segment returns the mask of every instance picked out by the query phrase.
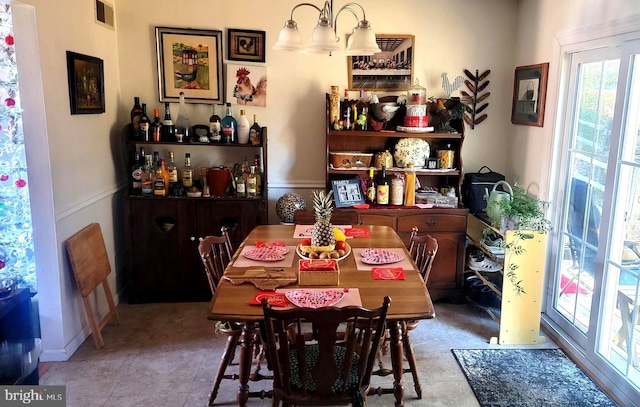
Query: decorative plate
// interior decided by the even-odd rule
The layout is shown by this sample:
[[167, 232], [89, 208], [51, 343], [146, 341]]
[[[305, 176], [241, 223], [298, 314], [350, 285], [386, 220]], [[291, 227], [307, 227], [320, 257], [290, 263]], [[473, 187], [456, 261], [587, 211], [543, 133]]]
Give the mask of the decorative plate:
[[404, 271], [402, 267], [372, 267], [372, 272], [374, 279], [387, 280], [405, 280], [405, 275]]
[[390, 251], [385, 249], [373, 249], [364, 249], [361, 253], [363, 263], [375, 265], [384, 264], [394, 263], [403, 260], [404, 258], [396, 253]]
[[290, 304], [289, 300], [286, 297], [284, 293], [266, 292], [261, 292], [255, 297], [250, 302], [250, 304], [255, 305], [261, 305], [262, 299], [265, 298], [267, 299], [269, 305], [276, 307], [284, 307]]
[[[345, 255], [335, 259], [329, 259], [339, 261], [344, 259], [348, 257], [351, 253], [351, 246], [347, 243], [345, 243], [346, 246]], [[298, 256], [304, 259], [309, 259], [308, 255], [307, 254], [300, 251], [300, 245], [296, 245], [296, 252]]]
[[426, 140], [415, 138], [403, 138], [397, 142], [394, 152], [394, 157], [397, 167], [404, 168], [409, 163], [413, 163], [415, 167], [423, 167], [430, 154], [430, 147]]
[[260, 248], [255, 248], [242, 252], [243, 256], [249, 259], [259, 261], [279, 261], [284, 259], [284, 254], [279, 248], [275, 249], [272, 247], [258, 247]]
[[281, 242], [265, 242], [257, 241], [256, 244], [256, 248], [266, 248], [280, 253], [283, 255], [288, 253], [290, 249]]
[[333, 306], [339, 302], [343, 297], [345, 293], [343, 289], [314, 290], [296, 289], [285, 292], [285, 296], [290, 302], [299, 307], [310, 308], [317, 308]]

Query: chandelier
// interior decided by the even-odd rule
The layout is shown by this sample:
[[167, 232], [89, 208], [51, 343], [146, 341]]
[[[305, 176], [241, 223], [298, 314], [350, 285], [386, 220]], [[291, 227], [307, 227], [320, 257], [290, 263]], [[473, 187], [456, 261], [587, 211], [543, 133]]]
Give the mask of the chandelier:
[[[325, 1], [322, 9], [311, 3], [298, 3], [291, 11], [290, 19], [286, 21], [273, 48], [275, 50], [311, 53], [331, 53], [335, 51], [342, 51], [343, 49], [339, 44], [336, 28], [338, 16], [344, 11], [348, 11], [355, 16], [357, 23], [348, 39], [345, 50], [347, 55], [372, 55], [382, 51], [377, 44], [375, 34], [371, 29], [370, 23], [366, 19], [364, 8], [356, 2], [348, 2], [334, 14], [333, 7], [333, 0]], [[308, 47], [304, 48], [301, 36], [296, 23], [293, 19], [293, 13], [300, 6], [309, 6], [315, 8], [319, 13], [317, 25], [314, 29]], [[358, 17], [357, 9], [362, 12], [362, 20]]]

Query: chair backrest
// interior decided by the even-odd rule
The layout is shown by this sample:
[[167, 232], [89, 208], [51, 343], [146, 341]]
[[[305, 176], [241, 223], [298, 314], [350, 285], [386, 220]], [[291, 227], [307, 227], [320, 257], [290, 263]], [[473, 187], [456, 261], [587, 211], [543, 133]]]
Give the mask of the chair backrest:
[[421, 275], [427, 285], [433, 262], [438, 250], [438, 241], [430, 235], [426, 234], [418, 234], [418, 227], [413, 227], [410, 239], [409, 251], [412, 258], [416, 264]]
[[201, 240], [199, 244], [198, 249], [200, 255], [206, 272], [212, 295], [214, 294], [218, 284], [224, 272], [232, 257], [233, 250], [226, 227], [221, 227], [221, 236], [208, 236]]
[[599, 209], [593, 202], [593, 198], [590, 193], [588, 184], [584, 181], [576, 178], [572, 178], [569, 202], [567, 230], [570, 234], [569, 239], [569, 244], [574, 264], [587, 271], [592, 274], [595, 267], [596, 251], [590, 248], [584, 248], [584, 256], [581, 256], [581, 245], [579, 241], [584, 242], [596, 247], [598, 246], [598, 240], [601, 214]]
[[[335, 225], [357, 225], [361, 224], [361, 220], [359, 212], [354, 209], [337, 209], [333, 211], [331, 218], [331, 223]], [[316, 220], [314, 211], [309, 210], [296, 210], [294, 213], [294, 224], [314, 224]]]
[[[373, 310], [353, 306], [320, 308], [316, 309], [300, 308], [285, 310], [275, 310], [263, 300], [263, 311], [269, 355], [276, 355], [271, 358], [274, 375], [274, 400], [283, 401], [285, 405], [330, 405], [347, 403], [365, 396], [370, 384], [370, 379], [380, 338], [384, 334], [386, 316], [390, 298], [386, 296], [381, 307]], [[344, 326], [351, 327], [344, 332]]]

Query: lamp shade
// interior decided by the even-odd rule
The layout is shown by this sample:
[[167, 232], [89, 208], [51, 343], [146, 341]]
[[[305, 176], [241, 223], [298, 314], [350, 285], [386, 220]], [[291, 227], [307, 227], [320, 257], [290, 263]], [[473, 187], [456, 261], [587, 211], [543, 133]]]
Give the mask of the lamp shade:
[[355, 29], [353, 33], [349, 38], [347, 43], [346, 54], [349, 55], [372, 55], [376, 53], [382, 52], [377, 43], [375, 34], [366, 20], [362, 20], [359, 24], [358, 28]]
[[285, 25], [281, 30], [279, 34], [278, 40], [273, 47], [274, 50], [287, 51], [296, 51], [300, 52], [303, 51], [303, 47], [301, 35], [297, 28], [296, 22], [292, 20], [288, 20]]
[[318, 25], [314, 28], [310, 42], [306, 52], [311, 53], [327, 53], [341, 50], [341, 49], [337, 42], [335, 34], [332, 28], [328, 25], [328, 21], [322, 18], [318, 20]]

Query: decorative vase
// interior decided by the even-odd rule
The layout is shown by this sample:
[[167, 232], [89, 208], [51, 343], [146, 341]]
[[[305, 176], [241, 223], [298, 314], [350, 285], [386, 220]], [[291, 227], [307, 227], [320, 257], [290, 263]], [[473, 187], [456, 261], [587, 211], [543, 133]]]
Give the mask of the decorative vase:
[[276, 212], [282, 223], [287, 224], [294, 224], [294, 214], [296, 210], [306, 210], [307, 208], [306, 203], [301, 195], [294, 193], [286, 193], [277, 200], [276, 207]]

